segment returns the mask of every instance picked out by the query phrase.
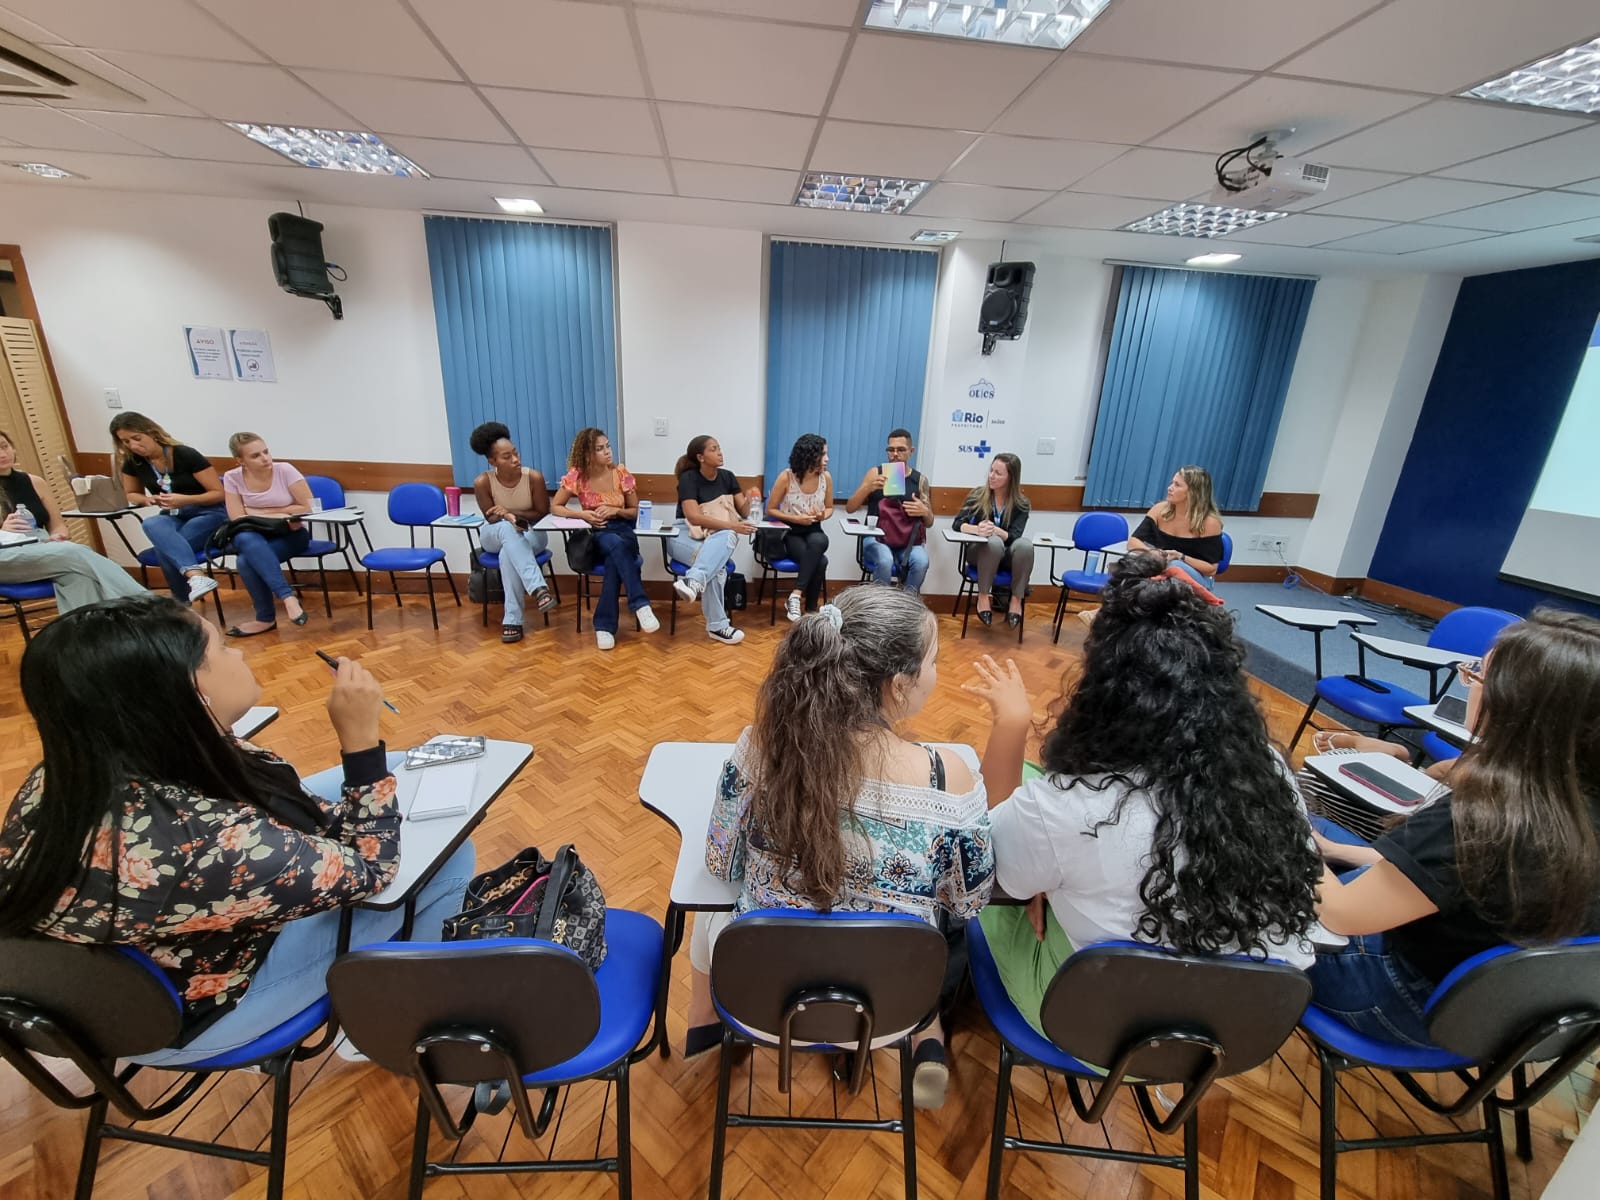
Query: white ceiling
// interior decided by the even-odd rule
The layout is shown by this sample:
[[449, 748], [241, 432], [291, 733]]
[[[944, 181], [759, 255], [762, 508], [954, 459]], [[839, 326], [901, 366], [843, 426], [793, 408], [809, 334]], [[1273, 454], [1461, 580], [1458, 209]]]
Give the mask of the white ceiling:
[[[1600, 32], [1597, 0], [1209, 0], [1117, 0], [1066, 53], [861, 30], [862, 0], [217, 0], [0, 0], [0, 28], [132, 94], [112, 112], [105, 100], [0, 102], [0, 159], [49, 161], [86, 178], [51, 182], [8, 171], [0, 181], [37, 188], [108, 188], [435, 211], [497, 212], [493, 195], [534, 195], [554, 217], [657, 220], [899, 244], [925, 225], [960, 229], [965, 236], [1010, 237], [1037, 251], [1174, 263], [1219, 243], [1117, 232], [1116, 227], [1178, 200], [1205, 196], [1214, 157], [1270, 127], [1295, 126], [1287, 151], [1333, 167], [1332, 187], [1285, 218], [1224, 239], [1252, 268], [1326, 273], [1479, 272], [1600, 255], [1577, 238], [1600, 233], [1600, 119], [1456, 98], [1459, 91]], [[374, 130], [433, 175], [425, 181], [301, 169], [226, 128], [226, 120]], [[913, 176], [936, 181], [906, 217], [807, 211], [790, 205], [803, 169]]]

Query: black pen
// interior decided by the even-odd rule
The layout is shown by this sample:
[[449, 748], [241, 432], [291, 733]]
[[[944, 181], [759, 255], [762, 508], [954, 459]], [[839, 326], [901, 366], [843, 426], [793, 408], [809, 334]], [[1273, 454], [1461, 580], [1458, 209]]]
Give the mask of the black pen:
[[[316, 649], [315, 653], [318, 657], [336, 671], [338, 667], [337, 660], [320, 649]], [[386, 699], [382, 700], [383, 705], [396, 715], [400, 715], [400, 710], [392, 703]]]

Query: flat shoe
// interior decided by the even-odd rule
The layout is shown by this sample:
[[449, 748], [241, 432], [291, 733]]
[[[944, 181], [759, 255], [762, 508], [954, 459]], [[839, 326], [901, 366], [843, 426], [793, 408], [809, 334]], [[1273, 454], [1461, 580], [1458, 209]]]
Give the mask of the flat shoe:
[[522, 641], [524, 634], [523, 627], [519, 625], [507, 625], [502, 627], [501, 640], [503, 644], [511, 644]]
[[236, 638], [247, 638], [270, 632], [276, 629], [276, 621], [264, 628], [260, 630], [246, 632], [238, 627], [230, 627], [226, 632], [226, 636]]
[[993, 615], [992, 610], [986, 610], [977, 612], [978, 620], [986, 627], [992, 626]]
[[298, 627], [302, 627], [308, 623], [309, 619], [309, 612], [303, 609], [301, 613], [298, 617], [290, 618], [290, 623]]

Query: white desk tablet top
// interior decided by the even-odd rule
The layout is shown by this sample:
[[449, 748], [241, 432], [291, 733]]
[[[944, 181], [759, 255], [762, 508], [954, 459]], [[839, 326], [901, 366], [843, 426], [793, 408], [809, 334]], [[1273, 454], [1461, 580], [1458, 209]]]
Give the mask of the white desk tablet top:
[[1256, 610], [1278, 621], [1306, 630], [1333, 629], [1342, 624], [1354, 626], [1377, 624], [1375, 617], [1346, 611], [1274, 605], [1258, 604]]
[[464, 514], [442, 516], [429, 523], [431, 527], [444, 528], [463, 528], [470, 529], [479, 527], [486, 523], [483, 516], [477, 513], [462, 513]]
[[543, 517], [534, 524], [533, 528], [544, 530], [559, 530], [568, 531], [594, 528], [586, 521], [575, 517], [562, 517], [553, 512]]
[[1352, 754], [1330, 754], [1307, 756], [1303, 765], [1320, 778], [1341, 791], [1383, 811], [1408, 816], [1420, 811], [1426, 802], [1410, 805], [1398, 804], [1363, 782], [1341, 771], [1341, 767], [1361, 764], [1407, 788], [1428, 797], [1443, 789], [1439, 783], [1416, 768], [1384, 752], [1375, 751]]
[[[526, 743], [488, 740], [484, 756], [471, 761], [477, 763], [476, 781], [464, 812], [455, 816], [416, 821], [401, 821], [401, 861], [396, 876], [387, 888], [363, 902], [363, 907], [390, 909], [401, 906], [418, 881], [452, 850], [480, 818], [485, 808], [521, 770], [533, 753], [533, 747]], [[416, 797], [422, 776], [438, 767], [409, 770], [402, 765], [394, 771], [397, 783], [397, 801], [402, 814], [407, 813]]]
[[873, 537], [882, 535], [882, 531], [878, 526], [872, 525], [847, 517], [840, 522], [840, 527], [846, 535], [856, 537]]
[[1352, 633], [1353, 639], [1376, 653], [1408, 663], [1437, 667], [1452, 666], [1459, 662], [1475, 660], [1478, 655], [1440, 649], [1394, 639], [1379, 637], [1361, 633]]
[[71, 518], [94, 519], [116, 519], [143, 509], [156, 507], [154, 505], [144, 504], [130, 506], [115, 510], [99, 511], [91, 511], [74, 509], [63, 510], [61, 516]]
[[637, 537], [668, 538], [676, 536], [679, 531], [678, 526], [672, 522], [653, 522], [647, 526], [636, 526], [635, 532]]
[[[705, 868], [706, 835], [723, 764], [732, 754], [735, 743], [664, 742], [654, 746], [639, 784], [640, 803], [675, 827], [680, 837], [680, 849], [669, 893], [672, 904], [690, 910], [726, 910], [733, 907], [741, 885], [716, 879]], [[976, 774], [979, 769], [979, 756], [969, 745], [936, 743], [936, 747], [958, 753]]]
[[981, 535], [961, 532], [947, 526], [940, 529], [946, 541], [953, 542], [982, 543], [988, 539]]
[[355, 524], [364, 519], [364, 511], [356, 507], [346, 506], [340, 508], [330, 509], [304, 514], [302, 520], [312, 523], [323, 522], [331, 524]]
[[279, 716], [279, 708], [270, 706], [255, 706], [248, 710], [246, 714], [233, 724], [231, 731], [235, 737], [241, 740], [247, 740], [271, 723]]
[[1436, 704], [1406, 706], [1403, 713], [1419, 723], [1428, 727], [1461, 745], [1465, 745], [1473, 740], [1471, 732], [1465, 725], [1439, 716], [1436, 712]]
[[11, 546], [35, 543], [38, 539], [34, 533], [25, 533], [0, 530], [0, 547]]

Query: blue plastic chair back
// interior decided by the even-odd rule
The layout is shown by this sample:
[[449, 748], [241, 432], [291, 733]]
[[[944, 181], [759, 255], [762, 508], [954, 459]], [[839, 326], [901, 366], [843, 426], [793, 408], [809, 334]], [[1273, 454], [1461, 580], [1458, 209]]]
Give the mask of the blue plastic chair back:
[[1225, 531], [1220, 534], [1223, 547], [1223, 554], [1217, 568], [1216, 575], [1220, 576], [1227, 571], [1230, 565], [1233, 552], [1233, 538]]
[[344, 489], [338, 481], [330, 477], [318, 475], [306, 475], [305, 480], [314, 497], [321, 501], [325, 510], [345, 507], [346, 501]]
[[1097, 551], [1127, 540], [1129, 536], [1129, 528], [1126, 518], [1119, 514], [1111, 513], [1094, 512], [1081, 515], [1074, 524], [1071, 537], [1074, 545], [1078, 550]]
[[1521, 619], [1517, 614], [1486, 607], [1464, 607], [1448, 614], [1438, 622], [1427, 641], [1428, 646], [1482, 657], [1489, 649], [1497, 635], [1508, 625]]
[[388, 495], [387, 509], [389, 520], [396, 525], [425, 526], [446, 514], [446, 502], [443, 490], [434, 485], [423, 483], [405, 483], [394, 488]]

